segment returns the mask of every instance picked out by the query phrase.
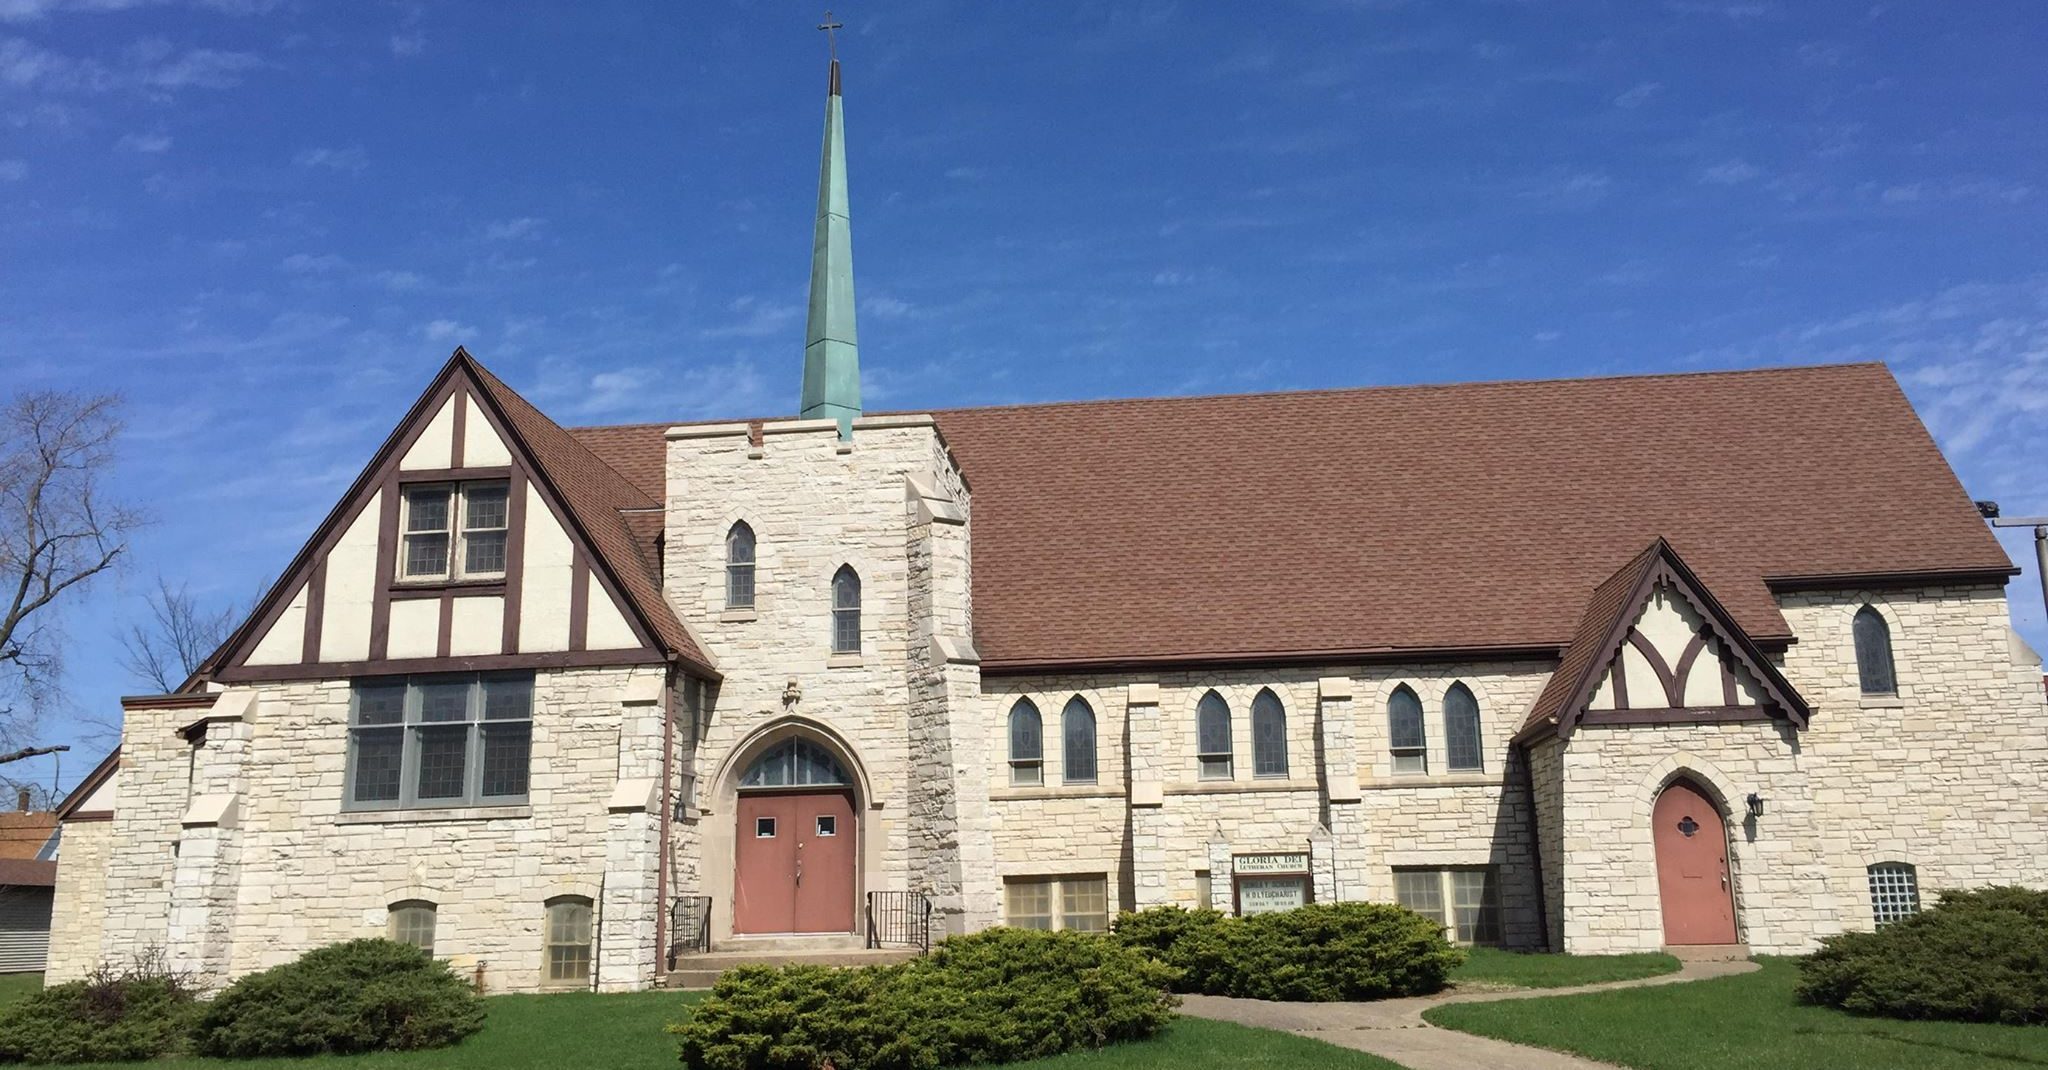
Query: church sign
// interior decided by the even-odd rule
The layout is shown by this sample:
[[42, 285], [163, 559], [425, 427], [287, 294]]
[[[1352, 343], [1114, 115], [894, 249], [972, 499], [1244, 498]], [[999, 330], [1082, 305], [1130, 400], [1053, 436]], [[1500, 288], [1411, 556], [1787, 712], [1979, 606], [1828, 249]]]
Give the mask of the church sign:
[[1297, 908], [1310, 901], [1309, 853], [1304, 852], [1236, 855], [1232, 860], [1236, 912], [1241, 916]]

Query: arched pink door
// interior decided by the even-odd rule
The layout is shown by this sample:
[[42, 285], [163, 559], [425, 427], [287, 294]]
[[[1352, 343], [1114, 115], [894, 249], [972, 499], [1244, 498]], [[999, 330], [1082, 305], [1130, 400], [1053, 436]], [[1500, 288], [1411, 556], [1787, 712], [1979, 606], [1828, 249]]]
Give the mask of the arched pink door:
[[1719, 945], [1737, 942], [1725, 826], [1715, 804], [1693, 784], [1682, 780], [1671, 783], [1660, 795], [1653, 806], [1653, 832], [1666, 943], [1672, 945]]

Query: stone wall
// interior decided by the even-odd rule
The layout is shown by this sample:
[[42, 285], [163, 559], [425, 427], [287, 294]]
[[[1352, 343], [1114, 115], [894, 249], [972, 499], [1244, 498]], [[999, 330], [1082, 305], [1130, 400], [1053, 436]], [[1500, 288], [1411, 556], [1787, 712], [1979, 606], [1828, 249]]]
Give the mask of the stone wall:
[[[481, 964], [490, 991], [525, 991], [542, 987], [543, 901], [557, 895], [587, 896], [598, 909], [597, 985], [638, 988], [652, 981], [652, 845], [650, 801], [621, 801], [622, 773], [637, 779], [659, 760], [662, 667], [543, 671], [535, 677], [529, 804], [473, 810], [342, 812], [350, 684], [343, 680], [261, 687], [231, 731], [214, 723], [196, 756], [174, 729], [194, 711], [132, 710], [124, 730], [121, 802], [112, 826], [118, 846], [108, 866], [104, 950], [112, 958], [164, 944], [212, 986], [335, 941], [385, 934], [390, 903], [415, 898], [437, 904], [435, 951], [467, 976]], [[247, 751], [237, 773], [224, 778], [224, 738]], [[230, 795], [209, 826], [201, 803]], [[616, 917], [626, 906], [646, 917]], [[170, 845], [183, 839], [175, 866]]]
[[49, 936], [49, 951], [45, 974], [46, 985], [79, 979], [103, 961], [102, 938], [107, 860], [112, 842], [112, 822], [99, 820], [72, 820], [63, 825]]

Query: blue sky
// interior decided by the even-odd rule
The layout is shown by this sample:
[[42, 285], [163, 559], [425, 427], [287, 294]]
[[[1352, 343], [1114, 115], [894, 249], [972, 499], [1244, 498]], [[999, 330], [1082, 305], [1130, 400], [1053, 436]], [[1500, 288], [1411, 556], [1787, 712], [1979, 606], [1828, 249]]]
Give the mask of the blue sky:
[[[1974, 495], [2048, 514], [2048, 178], [2047, 7], [2034, 0], [1840, 3], [1756, 0], [975, 4], [897, 1], [840, 5], [866, 400], [888, 407], [1731, 367], [1876, 358], [1891, 362]], [[783, 414], [795, 407], [825, 73], [817, 10], [774, 3], [319, 4], [306, 0], [0, 0], [0, 362], [7, 385], [122, 390], [130, 424], [120, 485], [158, 514], [127, 568], [69, 612], [71, 707], [54, 715], [47, 736], [103, 745], [82, 722], [137, 686], [115, 664], [112, 636], [159, 572], [215, 601], [246, 600], [285, 563], [457, 342], [566, 424]], [[2032, 574], [2011, 588], [2030, 638], [2048, 647]]]

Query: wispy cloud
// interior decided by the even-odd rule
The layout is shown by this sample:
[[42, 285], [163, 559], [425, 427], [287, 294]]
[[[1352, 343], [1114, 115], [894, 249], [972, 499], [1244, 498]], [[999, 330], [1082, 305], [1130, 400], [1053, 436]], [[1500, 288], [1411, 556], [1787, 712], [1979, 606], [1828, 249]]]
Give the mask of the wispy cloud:
[[169, 151], [174, 141], [169, 135], [158, 132], [149, 133], [131, 133], [124, 135], [115, 144], [116, 150], [147, 154], [157, 154]]
[[416, 30], [392, 35], [389, 39], [389, 48], [393, 55], [406, 58], [418, 56], [424, 51], [426, 40], [422, 32]]
[[28, 175], [28, 166], [24, 160], [16, 159], [0, 159], [0, 181], [20, 181]]
[[346, 261], [340, 256], [333, 254], [318, 254], [296, 253], [284, 258], [280, 265], [285, 271], [297, 274], [313, 274], [326, 273], [346, 266]]
[[1522, 199], [1557, 208], [1579, 208], [1591, 206], [1608, 196], [1613, 184], [1611, 177], [1603, 172], [1592, 170], [1554, 172], [1521, 188], [1516, 195]]
[[373, 274], [371, 278], [374, 283], [392, 292], [410, 292], [422, 289], [426, 284], [426, 278], [417, 272], [403, 270], [382, 270]]
[[545, 220], [532, 217], [520, 217], [489, 222], [483, 227], [482, 236], [486, 241], [505, 241], [536, 238]]
[[756, 338], [772, 336], [791, 329], [794, 323], [806, 311], [799, 305], [767, 302], [750, 295], [735, 299], [728, 307], [729, 311], [740, 316], [739, 321], [704, 329], [698, 333], [705, 338]]
[[226, 14], [251, 15], [266, 12], [278, 6], [280, 0], [0, 0], [0, 22], [31, 22], [62, 14], [116, 12], [151, 6], [168, 6], [181, 2], [193, 7]]
[[360, 145], [344, 147], [313, 147], [301, 150], [293, 156], [293, 163], [301, 168], [330, 170], [354, 174], [362, 172], [368, 165], [365, 151]]
[[1664, 87], [1661, 82], [1648, 81], [1637, 84], [1617, 95], [1613, 100], [1614, 105], [1623, 108], [1632, 109], [1644, 106], [1661, 93]]
[[1737, 185], [1753, 180], [1761, 175], [1761, 170], [1741, 159], [1733, 159], [1705, 168], [1699, 176], [1699, 181], [1706, 184], [1719, 185]]
[[126, 47], [112, 60], [66, 55], [19, 38], [0, 38], [0, 85], [59, 93], [105, 93], [123, 90], [163, 95], [190, 88], [223, 89], [238, 85], [247, 73], [265, 64], [254, 54], [210, 49], [180, 49], [161, 39], [146, 39]]
[[449, 342], [464, 343], [475, 339], [477, 332], [475, 328], [450, 319], [437, 319], [429, 322], [421, 327], [419, 332], [428, 342], [443, 343]]

